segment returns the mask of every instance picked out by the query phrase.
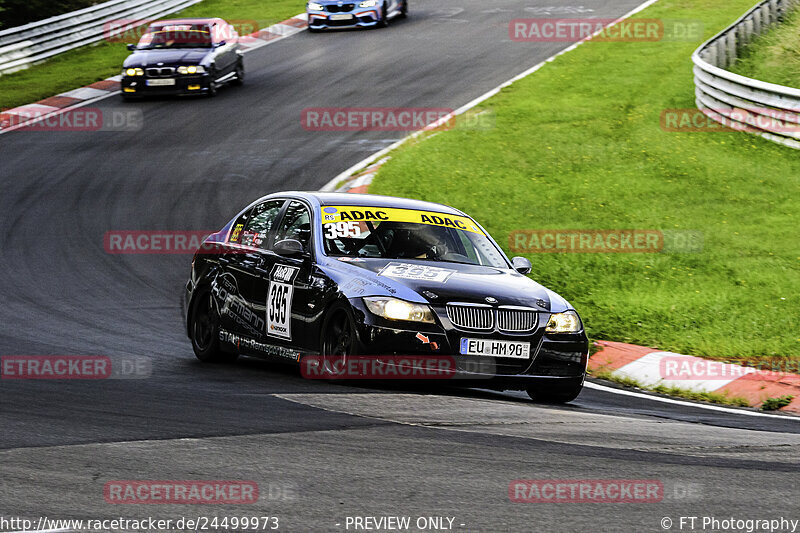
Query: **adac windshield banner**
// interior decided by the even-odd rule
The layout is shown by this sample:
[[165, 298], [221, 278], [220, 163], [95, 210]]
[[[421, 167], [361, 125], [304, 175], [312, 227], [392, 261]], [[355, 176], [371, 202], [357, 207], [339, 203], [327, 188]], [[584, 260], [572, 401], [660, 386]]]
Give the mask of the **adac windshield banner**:
[[386, 221], [416, 223], [452, 228], [484, 235], [483, 231], [468, 217], [434, 212], [405, 209], [372, 207], [366, 206], [324, 206], [322, 210], [322, 221], [323, 225], [342, 222], [365, 222], [369, 221], [376, 222], [382, 222]]

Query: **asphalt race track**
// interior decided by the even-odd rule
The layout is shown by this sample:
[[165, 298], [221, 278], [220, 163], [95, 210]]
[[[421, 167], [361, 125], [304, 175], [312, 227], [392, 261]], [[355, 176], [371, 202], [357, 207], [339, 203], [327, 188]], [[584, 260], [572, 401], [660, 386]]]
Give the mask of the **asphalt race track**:
[[[0, 355], [103, 355], [147, 360], [150, 375], [134, 379], [62, 382], [22, 380], [0, 382], [0, 516], [78, 518], [216, 516], [277, 516], [281, 531], [346, 531], [347, 516], [451, 516], [456, 531], [679, 531], [679, 516], [755, 519], [800, 519], [796, 488], [800, 474], [800, 419], [767, 418], [671, 404], [587, 388], [574, 403], [560, 407], [534, 404], [521, 394], [453, 389], [361, 388], [304, 380], [294, 370], [246, 359], [233, 366], [206, 366], [195, 359], [181, 323], [181, 292], [189, 271], [190, 255], [110, 255], [103, 248], [103, 235], [110, 230], [216, 230], [247, 202], [272, 191], [319, 188], [335, 175], [402, 137], [404, 133], [309, 132], [300, 127], [301, 111], [308, 107], [459, 107], [566, 47], [568, 43], [512, 43], [506, 34], [509, 19], [547, 15], [547, 2], [507, 0], [414, 1], [410, 19], [396, 22], [387, 30], [296, 35], [246, 54], [246, 86], [223, 89], [216, 99], [165, 99], [125, 104], [116, 96], [96, 103], [101, 108], [142, 109], [145, 125], [140, 132], [12, 132], [0, 136], [0, 214], [3, 226], [0, 261]], [[111, 505], [102, 498], [105, 482], [126, 479], [253, 480], [261, 487], [261, 500], [250, 506]], [[660, 503], [562, 504], [511, 503], [508, 484], [517, 479], [606, 479], [661, 480], [665, 496]], [[581, 0], [595, 17], [620, 16], [638, 5], [638, 0]], [[663, 529], [664, 516], [674, 523]]]

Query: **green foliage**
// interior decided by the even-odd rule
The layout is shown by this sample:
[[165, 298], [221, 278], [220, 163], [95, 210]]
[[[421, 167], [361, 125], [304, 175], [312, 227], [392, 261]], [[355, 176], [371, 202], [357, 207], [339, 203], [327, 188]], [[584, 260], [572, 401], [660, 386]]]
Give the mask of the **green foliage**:
[[800, 9], [795, 9], [782, 23], [771, 28], [747, 46], [731, 70], [742, 75], [764, 81], [792, 87], [800, 88]]
[[761, 409], [766, 411], [777, 410], [790, 404], [794, 397], [790, 395], [785, 395], [785, 396], [770, 398], [764, 401], [762, 405]]

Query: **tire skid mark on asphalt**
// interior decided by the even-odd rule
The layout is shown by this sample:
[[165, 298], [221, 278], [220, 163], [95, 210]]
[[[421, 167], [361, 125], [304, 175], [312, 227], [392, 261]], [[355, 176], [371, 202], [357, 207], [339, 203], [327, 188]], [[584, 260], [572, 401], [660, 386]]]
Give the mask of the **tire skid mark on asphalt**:
[[[800, 434], [782, 433], [701, 425], [688, 422], [646, 417], [633, 417], [580, 412], [575, 410], [470, 398], [436, 395], [364, 393], [323, 394], [313, 393], [273, 394], [281, 399], [332, 412], [387, 421], [410, 426], [557, 442], [570, 445], [582, 445], [610, 449], [742, 459], [769, 456], [777, 462], [800, 464]], [[615, 439], [609, 439], [609, 428], [614, 428]]]

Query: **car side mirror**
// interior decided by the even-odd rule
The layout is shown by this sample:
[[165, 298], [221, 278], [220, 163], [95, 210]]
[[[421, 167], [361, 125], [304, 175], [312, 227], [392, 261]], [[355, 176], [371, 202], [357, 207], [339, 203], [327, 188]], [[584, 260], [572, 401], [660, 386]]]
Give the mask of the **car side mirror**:
[[137, 49], [137, 45], [135, 44], [127, 44], [127, 49], [131, 51], [135, 51]]
[[273, 251], [277, 254], [286, 257], [298, 257], [304, 255], [306, 251], [303, 245], [300, 241], [293, 239], [285, 239], [274, 244]]
[[521, 274], [529, 274], [532, 269], [532, 265], [530, 261], [526, 258], [517, 256], [512, 258], [512, 264], [514, 269]]

